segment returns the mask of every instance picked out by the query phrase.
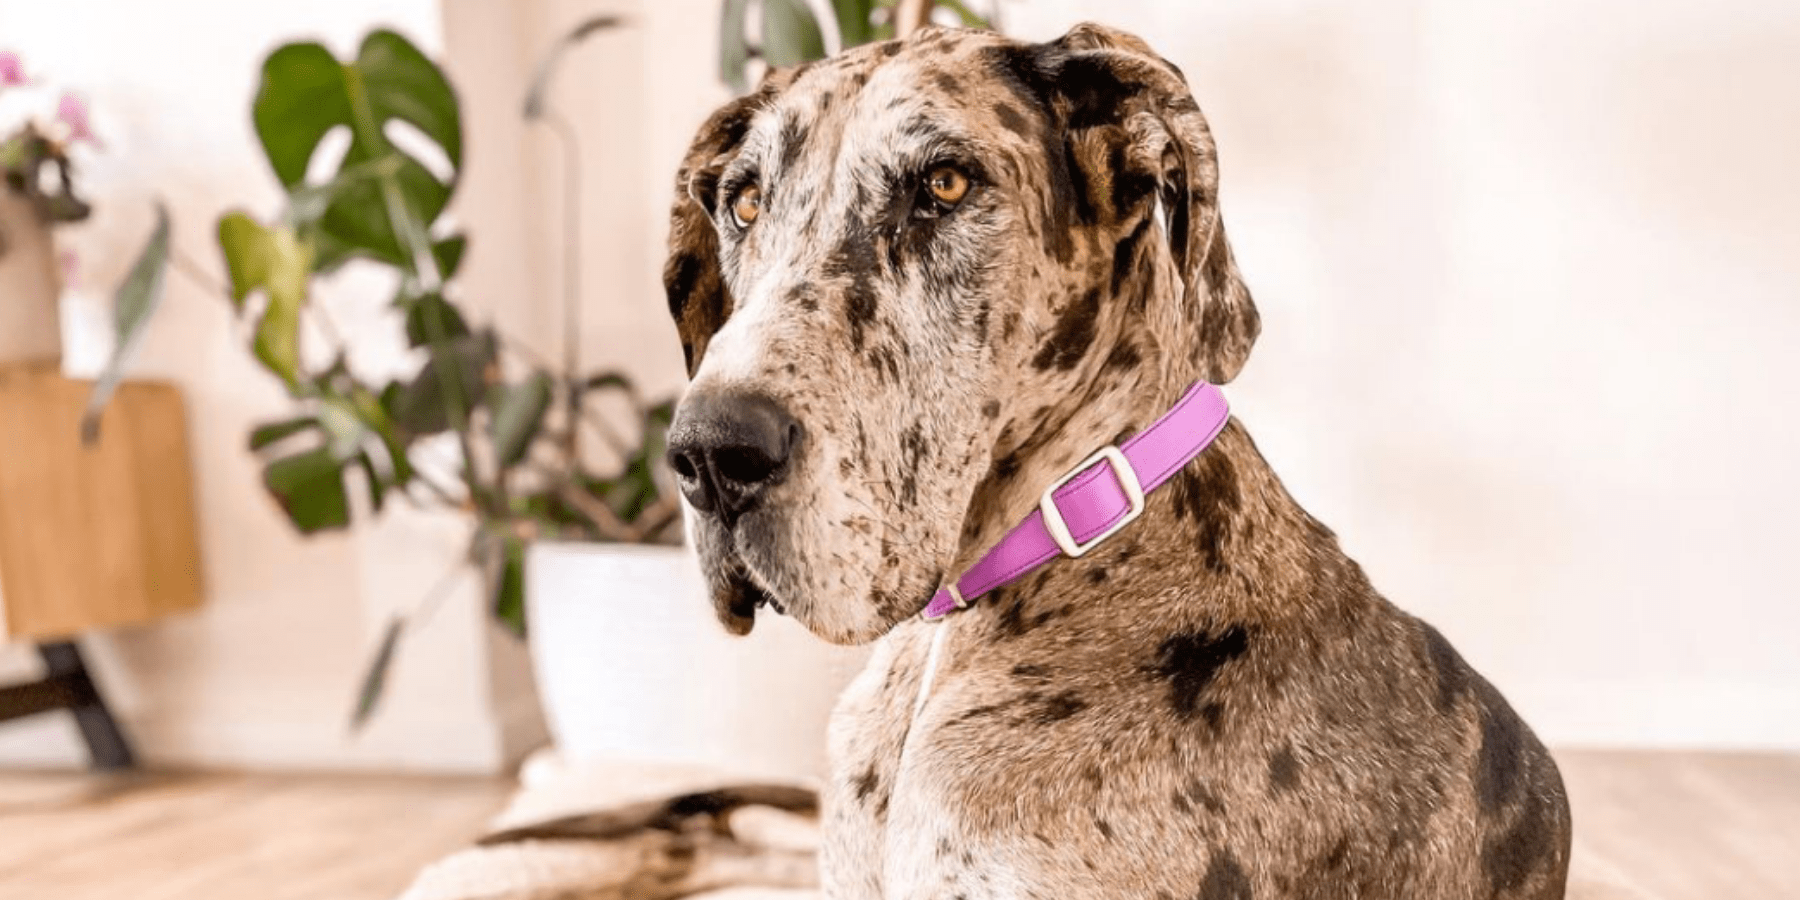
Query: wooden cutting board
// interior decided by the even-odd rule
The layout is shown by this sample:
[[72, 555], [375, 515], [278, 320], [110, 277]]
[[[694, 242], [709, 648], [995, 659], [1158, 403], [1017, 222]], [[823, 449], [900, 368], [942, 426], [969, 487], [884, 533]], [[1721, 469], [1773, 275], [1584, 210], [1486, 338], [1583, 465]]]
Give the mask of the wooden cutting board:
[[129, 381], [120, 387], [103, 418], [100, 438], [93, 447], [83, 445], [78, 432], [80, 416], [92, 385], [42, 365], [0, 365], [0, 639], [54, 639], [91, 629], [143, 623], [169, 613], [198, 607], [203, 594], [192, 475], [183, 401], [173, 384]]

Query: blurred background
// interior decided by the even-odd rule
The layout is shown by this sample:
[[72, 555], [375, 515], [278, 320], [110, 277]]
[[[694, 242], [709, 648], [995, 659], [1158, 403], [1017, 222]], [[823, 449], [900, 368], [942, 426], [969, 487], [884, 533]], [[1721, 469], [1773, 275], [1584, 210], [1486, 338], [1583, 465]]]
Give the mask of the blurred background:
[[[325, 797], [328, 811], [240, 821], [241, 854], [264, 852], [311, 828], [358, 847], [373, 817], [393, 840], [386, 867], [297, 883], [278, 896], [391, 896], [421, 863], [473, 838], [515, 786], [514, 776], [627, 758], [801, 779], [821, 771], [823, 713], [859, 659], [777, 624], [740, 643], [716, 634], [671, 520], [656, 442], [684, 370], [659, 283], [674, 168], [699, 122], [763, 64], [878, 37], [896, 24], [885, 4], [714, 0], [367, 0], [271, 5], [215, 0], [0, 0], [0, 142], [30, 126], [54, 152], [8, 188], [0, 292], [0, 432], [0, 683], [52, 685], [0, 695], [27, 715], [0, 724], [0, 834], [72, 829], [66, 861], [45, 869], [56, 840], [0, 857], [0, 897], [68, 896], [110, 853], [91, 828], [95, 756], [92, 677], [139, 772], [281, 773], [178, 784], [127, 779], [127, 795], [219, 812]], [[1561, 753], [1594, 823], [1642, 819], [1660, 801], [1672, 822], [1700, 815], [1698, 801], [1643, 798], [1659, 783], [1796, 804], [1730, 806], [1702, 834], [1747, 833], [1756, 852], [1800, 851], [1800, 599], [1790, 561], [1800, 542], [1794, 344], [1800, 337], [1800, 7], [1774, 0], [1430, 2], [1009, 0], [936, 6], [941, 22], [977, 17], [1019, 38], [1045, 40], [1088, 18], [1141, 34], [1184, 70], [1218, 140], [1230, 237], [1264, 320], [1263, 337], [1232, 394], [1234, 408], [1301, 503], [1335, 529], [1389, 599], [1435, 623]], [[1651, 896], [1793, 896], [1743, 845], [1693, 844], [1689, 859], [1627, 849], [1643, 841], [1585, 834]], [[312, 41], [349, 66], [320, 83], [317, 56], [263, 68], [276, 47]], [[123, 376], [90, 444], [78, 436], [94, 380]], [[181, 867], [188, 897], [230, 881], [231, 871]], [[1729, 882], [1697, 881], [1707, 858], [1740, 867]], [[62, 192], [57, 154], [68, 157], [75, 189]], [[433, 93], [434, 60], [455, 93]], [[135, 883], [118, 870], [94, 894]]]

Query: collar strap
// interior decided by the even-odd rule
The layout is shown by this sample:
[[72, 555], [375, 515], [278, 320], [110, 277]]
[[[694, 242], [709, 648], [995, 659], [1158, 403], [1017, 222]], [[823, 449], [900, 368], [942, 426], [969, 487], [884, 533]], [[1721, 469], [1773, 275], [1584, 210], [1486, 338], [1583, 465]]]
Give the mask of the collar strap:
[[1199, 381], [1169, 411], [1148, 428], [1119, 445], [1104, 447], [1045, 490], [1038, 509], [999, 541], [981, 560], [934, 596], [922, 614], [926, 620], [937, 620], [1060, 556], [1081, 557], [1137, 518], [1144, 509], [1145, 495], [1156, 489], [1211, 444], [1230, 417], [1227, 402], [1217, 387]]

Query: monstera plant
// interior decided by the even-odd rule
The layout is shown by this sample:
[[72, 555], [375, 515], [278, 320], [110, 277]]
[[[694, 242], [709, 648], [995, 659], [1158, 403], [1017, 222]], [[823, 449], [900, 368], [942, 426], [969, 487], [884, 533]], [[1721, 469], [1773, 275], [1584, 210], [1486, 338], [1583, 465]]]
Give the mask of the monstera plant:
[[[523, 634], [522, 563], [526, 543], [539, 539], [674, 543], [679, 537], [679, 508], [659, 467], [673, 402], [645, 402], [621, 373], [584, 371], [572, 339], [557, 365], [536, 357], [468, 312], [457, 279], [470, 238], [444, 215], [462, 174], [464, 133], [456, 93], [440, 68], [397, 32], [369, 33], [354, 58], [342, 60], [318, 43], [288, 43], [267, 56], [252, 111], [255, 130], [286, 202], [271, 216], [233, 209], [218, 220], [217, 238], [228, 275], [228, 300], [249, 326], [253, 357], [288, 391], [292, 413], [253, 429], [247, 445], [263, 462], [263, 484], [295, 528], [306, 535], [346, 527], [354, 520], [352, 490], [366, 492], [368, 512], [378, 514], [394, 500], [460, 511], [472, 521], [466, 560], [485, 575], [491, 609], [506, 624]], [[386, 271], [394, 287], [390, 303], [417, 369], [401, 378], [372, 377], [357, 369], [348, 341], [314, 297], [318, 280], [351, 265]], [[364, 681], [356, 721], [372, 712], [407, 619], [394, 619]], [[525, 108], [529, 119], [550, 116], [544, 93], [556, 59], [572, 44], [617, 22], [602, 17], [587, 22], [559, 43], [540, 71]], [[604, 419], [594, 401], [602, 394], [621, 395], [635, 412], [630, 423]], [[333, 133], [348, 137], [339, 159], [324, 159]], [[566, 317], [577, 310], [572, 278], [564, 299]], [[588, 462], [597, 455], [614, 465], [598, 470]], [[606, 454], [589, 453], [593, 440], [604, 441]], [[564, 253], [575, 253], [573, 232], [565, 236]]]
[[[751, 81], [752, 61], [761, 60], [765, 67], [776, 68], [824, 58], [829, 53], [823, 27], [808, 0], [724, 0], [721, 10], [720, 72], [722, 80], [737, 93], [745, 93]], [[839, 38], [837, 51], [893, 38], [929, 22], [940, 20], [975, 28], [991, 28], [993, 16], [979, 14], [961, 0], [831, 0], [829, 8]], [[758, 40], [752, 40], [749, 28], [753, 15], [758, 16]]]

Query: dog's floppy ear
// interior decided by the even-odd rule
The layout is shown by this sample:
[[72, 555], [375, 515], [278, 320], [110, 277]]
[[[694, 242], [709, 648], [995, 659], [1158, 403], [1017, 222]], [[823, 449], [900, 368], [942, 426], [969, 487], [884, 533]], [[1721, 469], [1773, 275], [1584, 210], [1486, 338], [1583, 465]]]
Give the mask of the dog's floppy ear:
[[768, 106], [793, 79], [794, 70], [773, 70], [751, 94], [735, 99], [714, 112], [699, 129], [677, 172], [669, 238], [669, 254], [662, 273], [670, 314], [676, 321], [690, 378], [696, 372], [711, 336], [722, 326], [734, 307], [720, 267], [717, 233], [712, 220], [716, 207], [718, 179], [724, 168], [739, 149], [756, 113]]
[[1056, 96], [1054, 107], [1064, 128], [1070, 164], [1081, 169], [1078, 189], [1087, 192], [1086, 207], [1117, 218], [1152, 217], [1159, 201], [1170, 252], [1185, 288], [1179, 310], [1151, 310], [1152, 316], [1172, 314], [1176, 320], [1164, 323], [1177, 333], [1193, 334], [1204, 378], [1213, 383], [1227, 383], [1240, 371], [1260, 330], [1260, 318], [1230, 252], [1219, 211], [1217, 154], [1210, 130], [1180, 70], [1132, 34], [1085, 23], [1046, 47], [1042, 66]]

